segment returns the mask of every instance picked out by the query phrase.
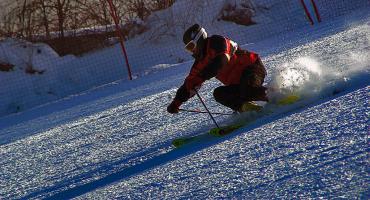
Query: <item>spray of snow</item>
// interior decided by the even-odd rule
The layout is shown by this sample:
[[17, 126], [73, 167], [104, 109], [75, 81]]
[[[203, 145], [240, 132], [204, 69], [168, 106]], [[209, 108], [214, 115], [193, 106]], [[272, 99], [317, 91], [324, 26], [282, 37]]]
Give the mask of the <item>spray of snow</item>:
[[330, 94], [330, 92], [333, 94], [350, 89], [356, 88], [362, 85], [369, 85], [370, 83], [370, 43], [370, 24], [359, 25], [355, 24], [358, 27], [353, 30], [358, 36], [352, 43], [355, 43], [353, 48], [346, 51], [340, 59], [342, 63], [345, 63], [345, 65], [337, 66], [331, 70], [326, 71], [325, 83], [325, 87], [322, 94]]
[[268, 85], [269, 89], [269, 98], [273, 101], [287, 95], [294, 94], [304, 98], [311, 98], [316, 97], [329, 96], [354, 87], [358, 85], [365, 85], [364, 81], [369, 81], [366, 77], [370, 77], [370, 60], [366, 58], [370, 57], [370, 51], [365, 52], [350, 52], [346, 58], [350, 64], [344, 67], [339, 66], [333, 70], [328, 70], [326, 64], [321, 62], [316, 58], [310, 57], [299, 57], [289, 62], [285, 62], [275, 71], [270, 84]]
[[[290, 94], [295, 94], [304, 98], [323, 97], [332, 95], [344, 91], [350, 90], [370, 83], [370, 24], [358, 25], [353, 28], [338, 34], [336, 40], [340, 40], [337, 47], [320, 47], [322, 42], [331, 43], [328, 41], [334, 39], [329, 37], [321, 41], [314, 42], [309, 45], [300, 47], [287, 52], [283, 55], [271, 58], [272, 60], [284, 60], [275, 65], [271, 81], [268, 85], [269, 89], [269, 95], [270, 99], [275, 100]], [[328, 48], [322, 50], [327, 54], [318, 54], [315, 50], [319, 48]], [[346, 34], [357, 36], [352, 38], [347, 38]], [[302, 55], [311, 55], [309, 56], [300, 56]]]
[[293, 94], [297, 94], [301, 96], [310, 96], [318, 93], [321, 89], [323, 78], [323, 71], [320, 63], [317, 59], [310, 57], [298, 57], [291, 61], [286, 62], [281, 65], [273, 74], [272, 80], [268, 87], [271, 88], [269, 95], [270, 99], [278, 98], [283, 95]]

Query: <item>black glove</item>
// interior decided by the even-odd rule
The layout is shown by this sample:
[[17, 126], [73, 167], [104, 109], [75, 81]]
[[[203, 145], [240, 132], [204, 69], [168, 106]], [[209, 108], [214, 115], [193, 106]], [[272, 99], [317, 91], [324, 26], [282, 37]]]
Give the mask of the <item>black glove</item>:
[[173, 100], [169, 106], [167, 107], [167, 111], [172, 114], [178, 113], [179, 112], [179, 108], [181, 105], [183, 103], [177, 100]]

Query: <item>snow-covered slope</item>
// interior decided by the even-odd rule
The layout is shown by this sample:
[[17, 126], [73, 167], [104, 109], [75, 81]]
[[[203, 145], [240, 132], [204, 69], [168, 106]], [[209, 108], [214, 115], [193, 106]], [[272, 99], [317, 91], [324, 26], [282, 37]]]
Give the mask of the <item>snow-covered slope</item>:
[[370, 88], [368, 87], [350, 93], [346, 95], [296, 113], [291, 114], [276, 120], [266, 119], [250, 127], [246, 127], [221, 141], [206, 148], [190, 148], [168, 153], [130, 168], [114, 172], [108, 176], [59, 194], [55, 197], [70, 196], [90, 192], [77, 199], [95, 198], [108, 199], [127, 199], [131, 198], [140, 199], [193, 199], [218, 198], [229, 199], [237, 197], [239, 199], [282, 199], [323, 198], [366, 199], [369, 194], [369, 175], [368, 116], [369, 108], [368, 104]]
[[[243, 47], [260, 52], [269, 72], [269, 82], [280, 76], [301, 79], [312, 87], [297, 90], [308, 100], [300, 103], [301, 108], [289, 113], [263, 118], [227, 137], [180, 150], [174, 150], [169, 143], [176, 137], [197, 134], [207, 130], [213, 126], [207, 115], [188, 114], [168, 115], [165, 109], [190, 67], [191, 62], [179, 65], [131, 82], [117, 82], [74, 97], [0, 119], [0, 197], [6, 199], [60, 198], [65, 199], [73, 197], [110, 199], [114, 198], [153, 199], [194, 198], [229, 198], [234, 197], [243, 199], [256, 198], [314, 198], [323, 197], [366, 198], [369, 194], [368, 156], [369, 72], [369, 13], [358, 12], [353, 15], [322, 24], [310, 30], [302, 29], [277, 38], [273, 38]], [[200, 93], [213, 111], [229, 112], [213, 101], [211, 89], [219, 84], [214, 79], [205, 84]], [[193, 99], [183, 106], [189, 108], [202, 108], [197, 100]], [[231, 118], [218, 116], [217, 120], [223, 124]], [[296, 89], [293, 83], [287, 89]]]
[[[222, 0], [208, 0], [204, 1], [190, 0], [178, 0], [168, 9], [156, 12], [151, 16], [147, 23], [149, 31], [126, 42], [126, 46], [134, 78], [142, 78], [149, 74], [160, 72], [192, 58], [183, 50], [182, 37], [184, 30], [194, 23], [201, 23], [210, 34], [221, 34], [230, 37], [241, 45], [249, 43], [248, 48], [259, 49], [258, 45], [254, 45], [257, 41], [296, 30], [301, 27], [310, 28], [304, 13], [300, 1], [282, 0], [273, 0], [253, 1], [256, 15], [252, 18], [258, 24], [251, 26], [242, 26], [234, 23], [217, 20], [220, 10], [226, 1]], [[33, 44], [10, 40], [0, 41], [0, 61], [15, 65], [15, 72], [0, 73], [0, 117], [14, 113], [18, 113], [40, 105], [58, 100], [74, 94], [128, 77], [125, 63], [119, 45], [90, 53], [81, 57], [68, 56], [60, 57], [47, 46], [40, 44]], [[367, 0], [337, 1], [321, 0], [318, 3], [325, 26], [332, 27], [328, 25], [335, 17], [350, 13], [360, 8], [366, 13], [370, 5]], [[23, 72], [26, 65], [30, 65], [39, 70], [46, 70], [43, 75], [32, 76]], [[305, 37], [294, 38], [295, 42], [291, 42], [292, 38], [284, 38], [284, 43], [306, 43], [306, 37], [311, 37], [306, 31], [300, 31]], [[244, 0], [234, 0], [233, 2], [239, 7]], [[275, 44], [267, 44], [271, 50], [277, 49]], [[311, 2], [306, 0], [308, 6]], [[265, 49], [262, 53], [270, 51]], [[312, 11], [312, 6], [308, 8]]]

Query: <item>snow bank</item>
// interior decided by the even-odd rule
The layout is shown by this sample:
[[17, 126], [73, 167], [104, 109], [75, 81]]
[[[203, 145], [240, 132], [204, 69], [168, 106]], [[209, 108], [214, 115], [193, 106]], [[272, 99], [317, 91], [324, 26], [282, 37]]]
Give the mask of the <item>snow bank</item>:
[[13, 64], [19, 69], [24, 69], [28, 66], [32, 66], [34, 69], [41, 70], [45, 70], [53, 68], [53, 66], [61, 60], [58, 54], [51, 48], [47, 45], [40, 43], [36, 43], [36, 44], [22, 40], [16, 39], [11, 39], [9, 38], [0, 42], [0, 61]]

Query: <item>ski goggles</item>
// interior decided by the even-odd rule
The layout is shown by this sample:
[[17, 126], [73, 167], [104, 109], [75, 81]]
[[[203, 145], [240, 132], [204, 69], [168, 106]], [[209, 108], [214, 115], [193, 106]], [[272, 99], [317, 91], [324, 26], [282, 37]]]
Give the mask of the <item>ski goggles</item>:
[[204, 35], [207, 36], [207, 34], [204, 28], [201, 28], [201, 29], [197, 34], [190, 42], [185, 45], [185, 50], [191, 53], [193, 53], [195, 50], [197, 46], [197, 42], [200, 38], [200, 37]]

